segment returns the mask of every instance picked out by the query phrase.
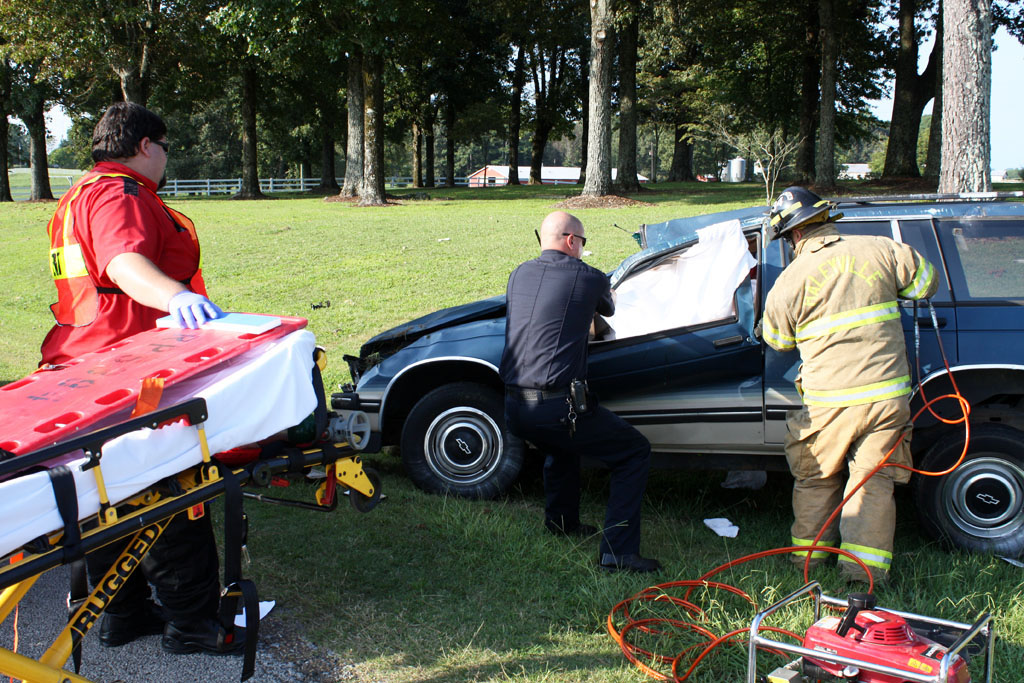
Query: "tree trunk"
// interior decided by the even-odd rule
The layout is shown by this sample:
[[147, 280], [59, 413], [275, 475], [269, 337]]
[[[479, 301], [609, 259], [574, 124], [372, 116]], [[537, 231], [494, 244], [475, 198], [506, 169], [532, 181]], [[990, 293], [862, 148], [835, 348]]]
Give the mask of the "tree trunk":
[[30, 138], [29, 154], [30, 158], [31, 180], [30, 200], [54, 199], [49, 181], [46, 145], [46, 132], [44, 112], [45, 108], [45, 99], [38, 84], [33, 83], [29, 86], [29, 100], [25, 103], [26, 108], [19, 112], [20, 118], [28, 130]]
[[422, 137], [420, 127], [418, 123], [414, 121], [411, 126], [412, 144], [413, 153], [412, 158], [412, 186], [415, 188], [423, 188], [422, 151]]
[[807, 4], [805, 39], [803, 58], [799, 129], [800, 143], [797, 150], [795, 162], [795, 170], [801, 183], [808, 184], [815, 179], [815, 140], [818, 126], [819, 82], [821, 71], [821, 58], [819, 52], [818, 31], [819, 25], [817, 8], [814, 0], [810, 0]]
[[120, 83], [122, 95], [125, 101], [139, 104], [143, 106], [147, 105], [150, 87], [149, 84], [150, 79], [146, 76], [140, 74], [134, 66], [129, 65], [128, 67], [118, 68], [117, 73]]
[[340, 196], [345, 197], [355, 197], [359, 192], [363, 178], [364, 118], [364, 99], [362, 53], [357, 47], [350, 54], [348, 65], [347, 92], [347, 101], [348, 119], [346, 146], [346, 163], [345, 176]]
[[942, 151], [939, 192], [947, 193], [991, 191], [990, 146], [991, 56], [992, 22], [991, 0], [944, 0], [942, 124]]
[[435, 137], [434, 132], [435, 114], [432, 106], [428, 106], [428, 110], [424, 133], [425, 157], [425, 162], [426, 168], [425, 172], [424, 185], [431, 188], [435, 187]]
[[590, 152], [590, 60], [581, 58], [583, 73], [583, 81], [585, 85], [580, 97], [583, 101], [583, 121], [580, 127], [580, 176], [577, 180], [578, 185], [587, 185], [587, 156]]
[[519, 149], [521, 126], [521, 103], [525, 77], [524, 63], [525, 59], [525, 51], [522, 46], [518, 46], [512, 77], [512, 91], [510, 99], [508, 135], [508, 162], [509, 168], [508, 185], [520, 185], [519, 176]]
[[0, 111], [0, 202], [9, 202], [13, 201], [10, 187], [8, 161], [9, 150], [8, 145], [9, 126], [8, 117], [6, 111]]
[[333, 93], [326, 96], [325, 100], [321, 103], [320, 138], [320, 177], [319, 189], [324, 190], [338, 191], [340, 189], [337, 183], [336, 176], [334, 123], [337, 113], [337, 100]]
[[634, 1], [630, 20], [617, 36], [619, 55], [619, 103], [620, 115], [617, 182], [624, 192], [639, 192], [640, 184], [637, 175], [637, 122], [636, 97], [636, 77], [639, 10]]
[[384, 102], [383, 57], [378, 54], [364, 57], [364, 162], [363, 183], [360, 193], [360, 206], [381, 206], [386, 204], [383, 149], [384, 145], [384, 125], [383, 108]]
[[0, 202], [13, 202], [10, 186], [8, 161], [9, 155], [8, 141], [9, 137], [9, 123], [8, 116], [10, 112], [11, 82], [10, 68], [6, 59], [0, 58]]
[[544, 153], [550, 132], [553, 125], [545, 120], [537, 120], [535, 127], [534, 136], [532, 141], [531, 158], [531, 164], [528, 185], [538, 185], [542, 184], [542, 162]]
[[681, 124], [677, 124], [674, 129], [674, 141], [672, 161], [667, 181], [672, 182], [696, 181], [692, 168], [693, 148], [693, 139], [687, 136], [685, 127]]
[[321, 176], [319, 187], [321, 189], [336, 191], [340, 190], [336, 178], [335, 149], [335, 141], [333, 133], [326, 123], [322, 126], [321, 133], [321, 162], [320, 166]]
[[932, 50], [927, 67], [921, 75], [917, 74], [918, 52], [918, 39], [915, 26], [917, 0], [901, 0], [899, 11], [900, 42], [897, 61], [892, 114], [883, 177], [920, 177], [920, 172], [917, 163], [917, 145], [923, 108], [933, 96], [936, 89], [936, 62], [940, 58], [941, 44]]
[[658, 154], [659, 132], [659, 125], [655, 123], [651, 125], [653, 137], [650, 153], [650, 177], [649, 181], [653, 184], [657, 182]]
[[927, 179], [938, 180], [941, 166], [942, 132], [942, 102], [943, 80], [942, 56], [943, 52], [942, 8], [940, 3], [936, 24], [936, 34], [935, 49], [940, 57], [936, 60], [935, 81], [935, 93], [933, 101], [927, 154], [924, 175]]
[[242, 128], [242, 179], [239, 193], [234, 197], [242, 199], [264, 198], [259, 185], [257, 154], [257, 103], [258, 75], [257, 70], [250, 60], [246, 60], [242, 67], [242, 97], [241, 106]]
[[601, 196], [610, 194], [611, 188], [611, 69], [614, 58], [614, 38], [612, 26], [612, 0], [591, 0], [591, 47], [589, 76], [589, 110], [587, 171], [582, 196]]
[[820, 31], [822, 50], [821, 90], [819, 129], [819, 140], [816, 169], [815, 182], [819, 190], [829, 190], [835, 188], [835, 113], [837, 56], [838, 50], [834, 9], [834, 0], [820, 0], [819, 5]]
[[445, 105], [446, 153], [445, 158], [445, 186], [451, 188], [455, 187], [455, 147], [454, 138], [455, 110], [450, 97], [447, 97]]

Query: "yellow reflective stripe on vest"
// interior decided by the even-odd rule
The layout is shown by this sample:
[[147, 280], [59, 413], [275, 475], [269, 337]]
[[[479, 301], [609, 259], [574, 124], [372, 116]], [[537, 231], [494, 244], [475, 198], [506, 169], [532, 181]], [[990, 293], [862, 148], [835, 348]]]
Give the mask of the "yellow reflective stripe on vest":
[[921, 298], [924, 292], [928, 290], [936, 276], [934, 267], [926, 260], [922, 258], [919, 266], [911, 283], [905, 288], [899, 291], [898, 294], [902, 298], [915, 300]]
[[[132, 178], [126, 174], [111, 173], [109, 174], [100, 174], [81, 183], [77, 186], [74, 193], [64, 207], [65, 213], [63, 219], [62, 247], [68, 247], [71, 240], [73, 225], [73, 219], [72, 204], [86, 187], [104, 178], [115, 177]], [[80, 277], [89, 275], [84, 263], [80, 247], [76, 243], [69, 245], [77, 250], [77, 255], [69, 251], [64, 254], [64, 258], [67, 262], [62, 275], [57, 273], [54, 252], [62, 248], [51, 249], [51, 273], [54, 279], [63, 279], [71, 277]], [[81, 268], [77, 269], [80, 262]]]
[[[881, 549], [873, 548], [845, 542], [841, 544], [840, 548], [853, 554], [867, 566], [879, 568], [887, 571], [890, 569], [892, 560], [892, 553]], [[840, 554], [839, 559], [840, 562], [846, 562], [855, 564], [854, 561]]]
[[799, 342], [823, 336], [839, 331], [899, 318], [900, 314], [897, 301], [891, 301], [878, 304], [854, 309], [816, 320], [801, 326], [796, 331], [796, 340]]
[[814, 405], [830, 407], [844, 407], [880, 401], [911, 393], [911, 383], [909, 374], [897, 378], [861, 386], [844, 389], [823, 391], [809, 388], [804, 384], [803, 389], [803, 402], [807, 405]]
[[[805, 547], [812, 546], [814, 540], [802, 539], [791, 536], [791, 545]], [[833, 553], [825, 551], [813, 550], [810, 554], [813, 559], [822, 559]], [[831, 548], [835, 547], [835, 543], [831, 542], [819, 541], [815, 546], [827, 547]], [[808, 551], [792, 551], [792, 554], [802, 557], [806, 557]]]
[[88, 276], [88, 272], [80, 245], [73, 244], [62, 247], [50, 249], [50, 261], [51, 275], [54, 280]]
[[782, 334], [771, 326], [766, 319], [762, 319], [762, 335], [766, 342], [770, 343], [773, 347], [782, 350], [788, 350], [796, 347], [796, 338]]

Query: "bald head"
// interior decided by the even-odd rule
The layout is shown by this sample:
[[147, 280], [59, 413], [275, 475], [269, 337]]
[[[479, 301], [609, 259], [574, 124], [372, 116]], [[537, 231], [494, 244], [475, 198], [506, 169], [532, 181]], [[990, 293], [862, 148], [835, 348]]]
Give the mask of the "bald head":
[[582, 237], [586, 234], [583, 225], [579, 219], [572, 215], [563, 211], [557, 211], [549, 214], [542, 223], [539, 232], [542, 250], [556, 250], [578, 258], [582, 255], [583, 242]]

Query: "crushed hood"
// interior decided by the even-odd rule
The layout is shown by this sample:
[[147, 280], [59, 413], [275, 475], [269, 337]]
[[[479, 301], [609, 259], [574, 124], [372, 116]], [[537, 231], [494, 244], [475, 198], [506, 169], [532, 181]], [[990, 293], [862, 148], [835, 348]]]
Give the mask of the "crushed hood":
[[361, 357], [378, 352], [384, 353], [402, 347], [423, 336], [440, 329], [479, 320], [502, 317], [505, 313], [506, 305], [505, 295], [498, 296], [436, 311], [378, 334], [363, 345], [360, 352]]

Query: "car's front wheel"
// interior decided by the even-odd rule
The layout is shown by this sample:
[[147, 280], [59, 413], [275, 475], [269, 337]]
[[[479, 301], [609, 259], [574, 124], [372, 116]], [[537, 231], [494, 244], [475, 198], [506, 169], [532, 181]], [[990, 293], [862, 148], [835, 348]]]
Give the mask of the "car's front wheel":
[[503, 399], [499, 392], [487, 386], [471, 382], [457, 382], [444, 385], [431, 391], [416, 403], [405, 421], [401, 435], [401, 454], [408, 475], [419, 488], [429, 492], [448, 493], [474, 499], [489, 499], [502, 493], [515, 481], [523, 464], [524, 448], [519, 439], [510, 438], [505, 434]]
[[[971, 428], [970, 447], [964, 460], [956, 470], [942, 477], [915, 476], [915, 498], [922, 524], [931, 534], [955, 547], [1016, 557], [1024, 553], [1024, 432], [1003, 425], [981, 424]], [[962, 432], [958, 438], [940, 439], [926, 454], [920, 466], [927, 471], [943, 471], [955, 463], [963, 448]]]

